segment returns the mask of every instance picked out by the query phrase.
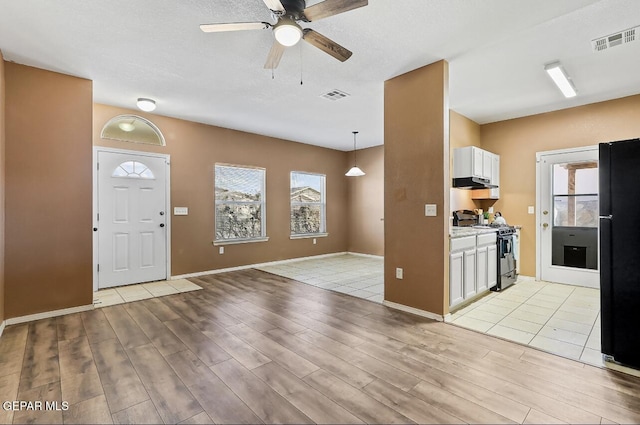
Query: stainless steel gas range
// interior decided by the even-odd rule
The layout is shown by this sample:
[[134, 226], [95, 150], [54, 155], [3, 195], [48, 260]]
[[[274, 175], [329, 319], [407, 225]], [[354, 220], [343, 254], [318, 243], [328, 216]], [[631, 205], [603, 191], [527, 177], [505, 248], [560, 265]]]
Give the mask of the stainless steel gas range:
[[516, 229], [510, 226], [502, 226], [497, 228], [498, 271], [497, 281], [497, 285], [490, 289], [494, 291], [500, 291], [515, 283], [517, 279], [516, 264], [513, 249], [514, 240]]

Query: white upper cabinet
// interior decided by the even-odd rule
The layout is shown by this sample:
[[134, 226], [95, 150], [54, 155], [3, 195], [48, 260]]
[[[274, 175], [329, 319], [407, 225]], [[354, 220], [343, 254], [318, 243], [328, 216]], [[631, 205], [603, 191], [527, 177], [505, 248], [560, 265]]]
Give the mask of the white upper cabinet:
[[489, 189], [489, 199], [499, 199], [500, 195], [500, 159], [499, 155], [492, 154], [491, 169], [491, 176], [490, 181], [492, 185], [499, 186], [495, 188]]
[[457, 148], [453, 150], [454, 161], [453, 162], [453, 178], [478, 177], [487, 179], [491, 179], [492, 175], [493, 161], [494, 154], [474, 146], [468, 146], [470, 147]]
[[472, 199], [499, 199], [500, 195], [500, 156], [474, 146], [469, 147], [457, 148], [453, 150], [453, 178], [478, 177], [488, 179], [491, 184], [499, 187], [491, 189], [485, 189], [473, 190]]

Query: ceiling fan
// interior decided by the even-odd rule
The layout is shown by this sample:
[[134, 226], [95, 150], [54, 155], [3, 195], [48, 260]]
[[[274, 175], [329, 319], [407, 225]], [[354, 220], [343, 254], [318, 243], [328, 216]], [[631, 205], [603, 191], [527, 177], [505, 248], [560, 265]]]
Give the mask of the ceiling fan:
[[203, 32], [221, 32], [262, 29], [273, 29], [275, 39], [266, 61], [264, 68], [269, 69], [277, 68], [285, 49], [296, 44], [301, 39], [339, 60], [343, 62], [351, 57], [352, 52], [312, 29], [301, 27], [297, 22], [312, 22], [368, 5], [368, 0], [326, 0], [306, 8], [305, 0], [263, 0], [278, 21], [274, 24], [263, 22], [246, 22], [203, 24], [199, 26]]

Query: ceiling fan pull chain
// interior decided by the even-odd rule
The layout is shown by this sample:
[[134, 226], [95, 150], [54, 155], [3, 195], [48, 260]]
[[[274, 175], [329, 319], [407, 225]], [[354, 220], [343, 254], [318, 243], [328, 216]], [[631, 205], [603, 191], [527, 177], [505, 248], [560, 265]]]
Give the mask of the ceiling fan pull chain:
[[300, 65], [300, 74], [301, 78], [300, 81], [300, 85], [303, 85], [303, 69], [302, 50], [302, 45], [303, 44], [299, 43]]

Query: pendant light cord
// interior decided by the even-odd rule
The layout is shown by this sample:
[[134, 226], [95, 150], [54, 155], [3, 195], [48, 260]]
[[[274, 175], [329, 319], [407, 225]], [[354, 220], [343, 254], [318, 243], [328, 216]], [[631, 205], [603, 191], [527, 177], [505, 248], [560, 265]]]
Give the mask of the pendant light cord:
[[356, 136], [358, 133], [358, 131], [353, 131], [354, 137], [354, 166], [357, 166], [357, 158], [356, 141]]

